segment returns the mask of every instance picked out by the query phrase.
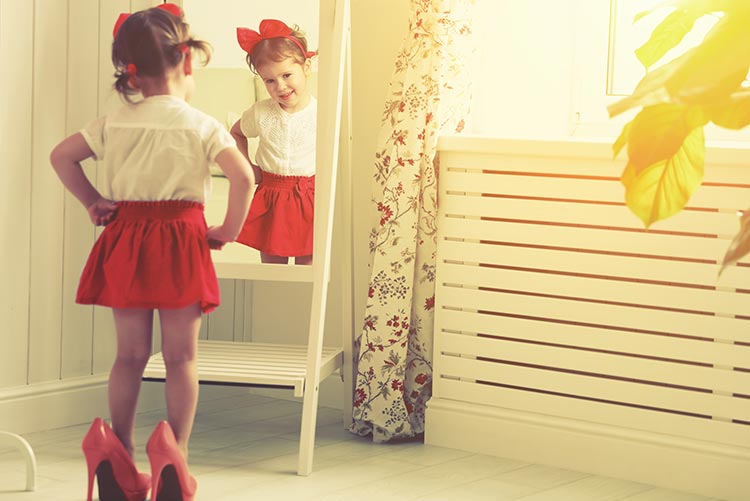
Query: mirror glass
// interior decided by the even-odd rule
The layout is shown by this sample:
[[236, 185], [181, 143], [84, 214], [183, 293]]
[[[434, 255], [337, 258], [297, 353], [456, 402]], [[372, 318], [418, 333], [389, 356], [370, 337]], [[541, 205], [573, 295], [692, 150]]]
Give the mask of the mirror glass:
[[[246, 53], [239, 47], [236, 37], [236, 26], [257, 30], [262, 19], [279, 19], [291, 27], [298, 26], [306, 35], [309, 50], [317, 50], [319, 46], [319, 11], [318, 2], [313, 0], [211, 0], [183, 0], [182, 5], [194, 36], [210, 43], [213, 48], [211, 59], [207, 66], [193, 65], [196, 88], [190, 104], [207, 113], [229, 128], [256, 102], [269, 97], [264, 82], [249, 69], [245, 61]], [[209, 225], [220, 224], [225, 214], [228, 189], [228, 183], [216, 166], [212, 178], [212, 194], [206, 205], [206, 218]], [[222, 262], [237, 263], [260, 263], [259, 251], [241, 244], [234, 243], [226, 246], [222, 251], [214, 252], [214, 260], [219, 272]], [[312, 96], [317, 97], [317, 56], [312, 61], [312, 71], [307, 80], [307, 87]], [[258, 143], [257, 138], [249, 138], [248, 150], [251, 161], [255, 162], [255, 153]]]

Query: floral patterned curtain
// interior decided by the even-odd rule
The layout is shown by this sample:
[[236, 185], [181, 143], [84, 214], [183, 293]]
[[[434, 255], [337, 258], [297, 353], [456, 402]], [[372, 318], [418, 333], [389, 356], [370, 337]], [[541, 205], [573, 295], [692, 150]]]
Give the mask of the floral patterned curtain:
[[464, 128], [470, 105], [471, 15], [473, 0], [411, 0], [409, 32], [398, 55], [391, 81], [377, 147], [374, 175], [373, 204], [377, 214], [370, 236], [371, 274], [364, 324], [355, 351], [355, 388], [352, 431], [362, 435], [372, 434], [375, 442], [414, 437], [424, 432], [425, 405], [431, 396], [437, 191], [436, 145], [439, 134], [460, 132]]

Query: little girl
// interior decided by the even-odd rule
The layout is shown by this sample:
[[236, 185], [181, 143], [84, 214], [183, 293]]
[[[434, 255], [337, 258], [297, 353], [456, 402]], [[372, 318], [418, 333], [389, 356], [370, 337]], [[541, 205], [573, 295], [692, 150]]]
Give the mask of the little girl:
[[[198, 385], [195, 360], [201, 316], [219, 305], [219, 289], [209, 247], [220, 248], [237, 237], [249, 207], [253, 184], [252, 170], [228, 132], [214, 119], [186, 104], [194, 88], [191, 66], [192, 49], [210, 58], [210, 49], [207, 43], [192, 38], [179, 7], [170, 3], [131, 14], [121, 14], [115, 26], [111, 57], [116, 71], [114, 86], [126, 102], [122, 107], [92, 121], [84, 129], [60, 142], [51, 153], [51, 164], [67, 189], [85, 206], [94, 224], [106, 226], [93, 248], [82, 274], [76, 299], [78, 303], [112, 307], [117, 337], [117, 354], [110, 373], [108, 394], [112, 428], [97, 417], [82, 444], [88, 467], [88, 500], [92, 498], [93, 478], [98, 479], [100, 499], [144, 500], [151, 488], [153, 500], [193, 499], [197, 482], [187, 473], [187, 450], [197, 405]], [[167, 421], [159, 424], [146, 445], [153, 475], [139, 474], [132, 459], [134, 447], [134, 419], [143, 371], [151, 353], [153, 313], [159, 311], [166, 376]], [[207, 228], [202, 209], [210, 189], [210, 166], [216, 161], [230, 182], [228, 206], [223, 225]], [[88, 181], [79, 163], [90, 157], [97, 159], [101, 193]], [[140, 91], [144, 99], [134, 102], [132, 96]]]
[[307, 79], [310, 73], [312, 52], [308, 52], [304, 34], [278, 20], [266, 19], [260, 23], [259, 32], [243, 28], [237, 28], [238, 43], [247, 54], [246, 60], [251, 70], [263, 79], [271, 98], [255, 102], [230, 129], [240, 150], [247, 156], [247, 138], [260, 137], [253, 170], [259, 183], [247, 219], [236, 241], [260, 250], [262, 263], [287, 263], [289, 257], [295, 257], [295, 264], [311, 264], [312, 258], [317, 102], [307, 89]]

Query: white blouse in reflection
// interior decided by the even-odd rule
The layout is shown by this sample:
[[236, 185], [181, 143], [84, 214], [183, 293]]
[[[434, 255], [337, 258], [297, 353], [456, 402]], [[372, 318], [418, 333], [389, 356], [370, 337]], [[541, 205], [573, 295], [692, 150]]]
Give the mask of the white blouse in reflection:
[[310, 176], [315, 175], [317, 102], [313, 96], [306, 107], [294, 113], [287, 113], [271, 98], [259, 101], [243, 113], [240, 123], [242, 133], [249, 138], [259, 137], [259, 141], [255, 161], [262, 170], [275, 174], [289, 176]]
[[146, 98], [136, 104], [127, 104], [108, 114], [92, 121], [80, 132], [100, 163], [98, 170], [100, 191], [105, 198], [117, 201], [127, 200], [134, 201], [184, 200], [206, 203], [211, 187], [210, 167], [219, 153], [226, 148], [235, 146], [235, 142], [227, 130], [214, 118], [192, 107], [182, 99], [167, 95], [159, 95]]

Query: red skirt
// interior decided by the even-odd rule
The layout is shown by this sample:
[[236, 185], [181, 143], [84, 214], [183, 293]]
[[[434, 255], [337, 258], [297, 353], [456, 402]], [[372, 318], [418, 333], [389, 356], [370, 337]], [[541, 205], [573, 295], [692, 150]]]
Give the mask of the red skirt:
[[270, 255], [292, 257], [311, 255], [313, 246], [313, 228], [315, 176], [285, 176], [264, 172], [262, 180], [255, 192], [248, 215], [236, 241]]
[[117, 308], [177, 309], [199, 302], [205, 314], [219, 306], [219, 287], [206, 236], [207, 227], [201, 203], [186, 201], [127, 202], [119, 202], [115, 219], [107, 225], [93, 247], [81, 276], [76, 301], [81, 304], [93, 304]]

